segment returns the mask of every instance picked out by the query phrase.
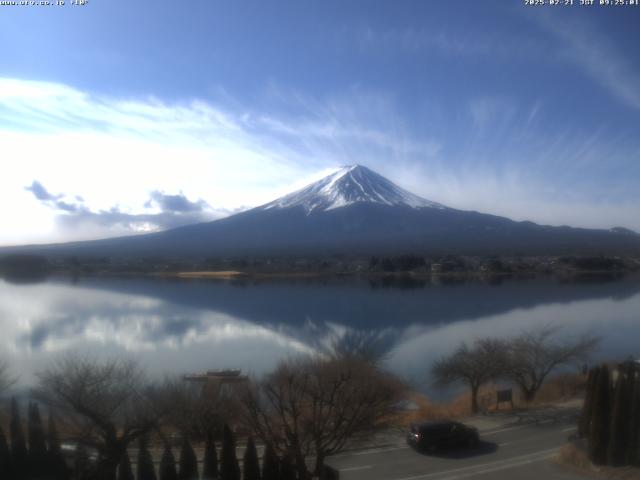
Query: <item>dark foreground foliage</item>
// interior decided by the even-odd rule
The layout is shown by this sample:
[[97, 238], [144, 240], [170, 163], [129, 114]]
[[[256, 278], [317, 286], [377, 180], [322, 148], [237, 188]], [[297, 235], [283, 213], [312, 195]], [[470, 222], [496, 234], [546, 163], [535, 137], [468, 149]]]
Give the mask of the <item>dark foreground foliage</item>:
[[623, 466], [640, 464], [640, 365], [631, 361], [618, 364], [612, 371], [606, 364], [595, 368], [590, 372], [587, 392], [579, 427], [579, 432], [582, 437], [587, 439], [589, 459], [597, 465]]

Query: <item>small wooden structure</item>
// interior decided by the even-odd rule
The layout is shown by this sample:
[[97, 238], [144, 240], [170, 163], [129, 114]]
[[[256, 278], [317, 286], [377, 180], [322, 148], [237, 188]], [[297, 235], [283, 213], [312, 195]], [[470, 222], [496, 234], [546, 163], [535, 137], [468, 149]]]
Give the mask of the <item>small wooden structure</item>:
[[499, 409], [500, 403], [510, 403], [512, 409], [514, 408], [513, 399], [513, 394], [512, 389], [507, 389], [503, 390], [497, 390], [496, 395], [496, 409]]
[[225, 369], [221, 370], [211, 370], [201, 373], [187, 374], [182, 377], [187, 382], [202, 383], [202, 396], [210, 398], [218, 398], [221, 394], [227, 390], [235, 390], [236, 387], [247, 383], [249, 378], [245, 375], [241, 375], [241, 370], [237, 369]]

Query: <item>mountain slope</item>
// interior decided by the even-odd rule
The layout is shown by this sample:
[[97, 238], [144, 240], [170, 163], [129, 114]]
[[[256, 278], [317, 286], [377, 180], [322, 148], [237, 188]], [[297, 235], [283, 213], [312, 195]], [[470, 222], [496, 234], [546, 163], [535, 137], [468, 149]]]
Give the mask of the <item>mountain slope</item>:
[[313, 212], [326, 211], [362, 202], [384, 205], [398, 206], [402, 205], [417, 208], [429, 207], [442, 209], [446, 207], [434, 202], [419, 197], [399, 187], [380, 175], [363, 166], [354, 165], [344, 167], [332, 174], [300, 190], [282, 197], [259, 208], [261, 210], [266, 210], [274, 208], [290, 208], [300, 206], [309, 214]]
[[640, 253], [640, 236], [623, 229], [601, 230], [543, 226], [528, 222], [515, 222], [507, 218], [449, 208], [410, 193], [365, 167], [351, 165], [298, 191], [256, 208], [219, 220], [146, 235], [56, 245], [23, 247], [18, 250], [51, 255], [152, 256], [185, 257], [261, 255], [372, 254], [414, 252], [439, 253], [495, 254], [520, 253], [524, 254], [599, 253]]

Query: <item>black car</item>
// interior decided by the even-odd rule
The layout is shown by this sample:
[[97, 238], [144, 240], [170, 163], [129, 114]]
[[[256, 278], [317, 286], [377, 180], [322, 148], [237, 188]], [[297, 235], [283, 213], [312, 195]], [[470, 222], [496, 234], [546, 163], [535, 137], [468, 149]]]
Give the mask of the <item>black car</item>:
[[409, 431], [407, 435], [407, 443], [421, 450], [432, 451], [439, 449], [467, 446], [474, 446], [478, 445], [480, 440], [478, 430], [474, 427], [467, 426], [461, 423], [452, 421], [436, 421], [434, 422], [411, 423]]

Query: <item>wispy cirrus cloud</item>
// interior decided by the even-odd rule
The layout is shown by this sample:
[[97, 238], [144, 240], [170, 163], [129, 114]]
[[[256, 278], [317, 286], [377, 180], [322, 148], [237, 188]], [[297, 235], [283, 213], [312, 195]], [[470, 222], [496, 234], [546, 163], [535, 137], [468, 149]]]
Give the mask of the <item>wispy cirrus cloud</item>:
[[551, 33], [564, 48], [557, 50], [558, 57], [573, 64], [598, 83], [616, 99], [631, 108], [640, 109], [640, 73], [620, 51], [621, 47], [613, 42], [610, 35], [605, 35], [594, 25], [583, 18], [569, 21], [563, 20], [553, 15], [541, 15], [536, 17], [537, 23], [547, 32]]
[[459, 58], [480, 57], [503, 60], [508, 60], [527, 55], [538, 57], [539, 42], [528, 36], [521, 34], [516, 42], [512, 41], [506, 42], [504, 35], [485, 31], [480, 35], [473, 31], [454, 31], [441, 27], [434, 27], [417, 28], [413, 27], [376, 29], [370, 26], [361, 26], [343, 30], [342, 35], [364, 52], [371, 52], [393, 54], [402, 53], [428, 55], [438, 55]]

